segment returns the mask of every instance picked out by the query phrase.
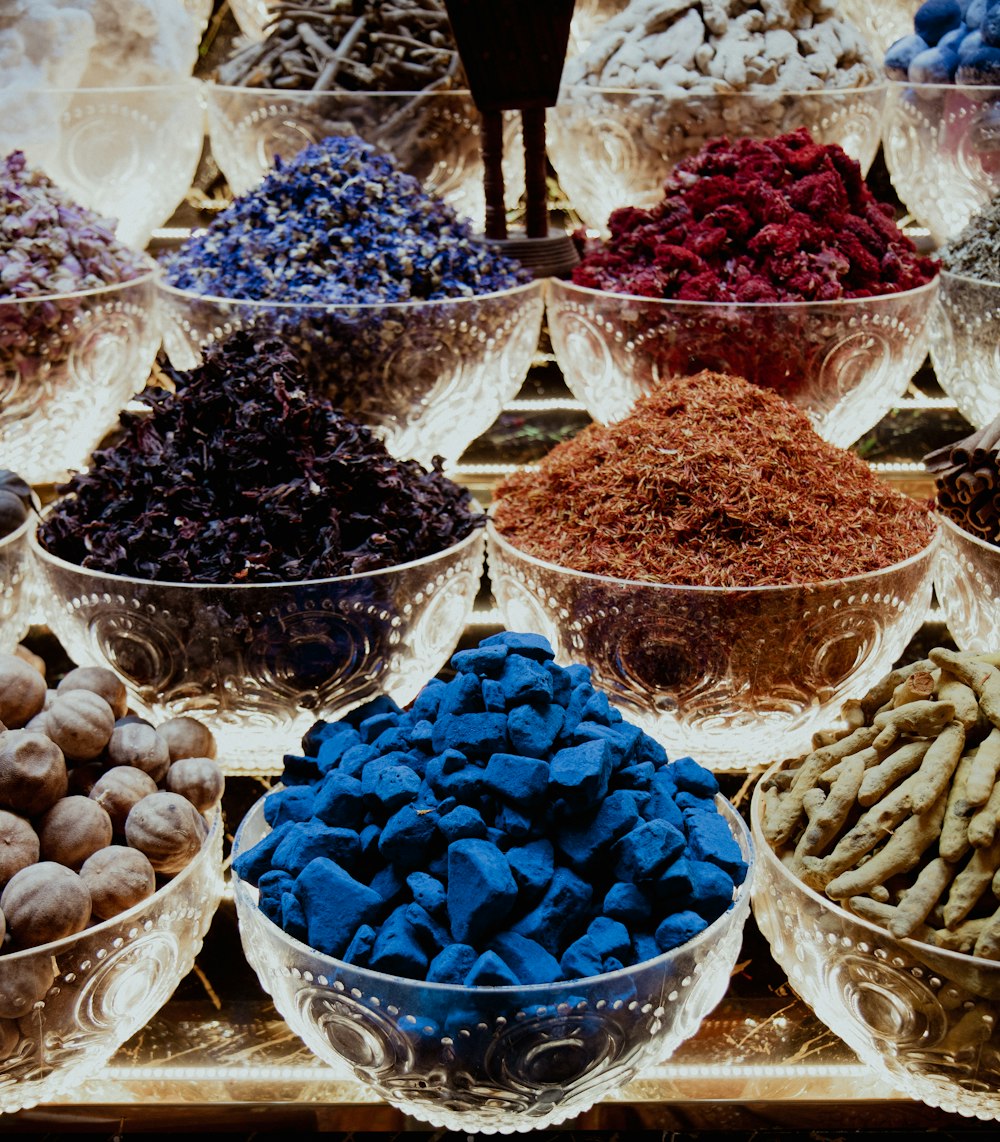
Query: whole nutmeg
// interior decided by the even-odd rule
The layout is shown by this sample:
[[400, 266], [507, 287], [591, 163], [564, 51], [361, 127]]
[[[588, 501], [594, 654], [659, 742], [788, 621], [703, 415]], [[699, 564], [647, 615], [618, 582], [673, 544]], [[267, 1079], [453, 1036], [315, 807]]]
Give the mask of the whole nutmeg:
[[22, 817], [0, 809], [0, 885], [6, 884], [18, 871], [38, 861], [40, 853], [40, 844], [39, 837], [30, 823]]
[[156, 888], [155, 872], [147, 856], [137, 849], [121, 845], [112, 845], [96, 852], [86, 860], [80, 870], [80, 875], [90, 891], [93, 914], [100, 919], [108, 919], [132, 907], [153, 894]]
[[87, 926], [91, 913], [91, 903], [88, 889], [78, 874], [63, 865], [49, 861], [41, 861], [20, 871], [13, 876], [0, 895], [0, 909], [4, 912], [13, 945], [17, 948], [30, 948], [74, 934]]
[[0, 653], [0, 723], [11, 729], [21, 727], [43, 708], [47, 689], [45, 678], [38, 670], [18, 656], [11, 653]]
[[70, 670], [57, 685], [57, 693], [61, 695], [71, 690], [81, 689], [97, 693], [107, 701], [116, 719], [126, 715], [128, 708], [128, 698], [125, 685], [119, 677], [108, 668], [96, 666], [81, 666]]
[[205, 836], [203, 819], [193, 805], [184, 797], [168, 791], [159, 791], [144, 798], [135, 805], [126, 819], [125, 836], [129, 845], [145, 853], [156, 872], [171, 875], [181, 871], [199, 851]]
[[170, 754], [167, 741], [151, 726], [138, 722], [115, 725], [107, 746], [108, 760], [115, 766], [130, 766], [141, 770], [149, 775], [157, 784], [163, 780], [170, 765]]
[[215, 759], [217, 752], [216, 742], [210, 729], [196, 719], [186, 716], [179, 716], [165, 721], [158, 726], [158, 732], [167, 740], [171, 762], [187, 757], [205, 757]]
[[36, 1002], [44, 998], [55, 978], [55, 970], [51, 956], [33, 955], [33, 956], [10, 958], [0, 957], [0, 1020], [16, 1020], [29, 1013]]
[[199, 758], [191, 757], [179, 759], [171, 765], [166, 775], [164, 785], [167, 790], [181, 795], [191, 802], [199, 812], [206, 813], [215, 807], [221, 799], [224, 791], [225, 780], [221, 769], [215, 761], [209, 758]]
[[113, 834], [112, 819], [102, 806], [88, 796], [72, 795], [62, 799], [44, 814], [39, 823], [39, 835], [42, 860], [54, 861], [76, 871], [95, 852], [111, 844]]
[[81, 689], [71, 689], [57, 697], [47, 709], [45, 715], [45, 733], [61, 748], [68, 762], [92, 760], [102, 753], [113, 732], [115, 719], [112, 709], [106, 700], [93, 691]]
[[157, 785], [151, 776], [138, 768], [123, 765], [110, 768], [98, 778], [88, 795], [109, 814], [115, 833], [123, 833], [127, 817], [133, 806], [145, 797], [157, 792]]
[[22, 644], [18, 644], [13, 653], [19, 658], [35, 669], [44, 677], [46, 676], [46, 664], [44, 658], [31, 650]]
[[24, 816], [33, 817], [45, 811], [66, 794], [68, 782], [65, 760], [59, 747], [46, 735], [22, 730], [0, 732], [0, 805]]

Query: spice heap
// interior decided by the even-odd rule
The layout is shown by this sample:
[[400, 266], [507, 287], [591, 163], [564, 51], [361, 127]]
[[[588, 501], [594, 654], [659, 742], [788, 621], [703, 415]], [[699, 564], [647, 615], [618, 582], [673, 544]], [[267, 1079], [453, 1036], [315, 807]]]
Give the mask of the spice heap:
[[[810, 886], [860, 916], [887, 928], [897, 938], [911, 937], [947, 949], [1000, 960], [1000, 843], [1000, 671], [983, 656], [935, 647], [926, 658], [891, 672], [860, 700], [844, 708], [849, 728], [806, 756], [784, 766], [764, 785], [764, 834], [792, 872]], [[962, 1006], [955, 1007], [955, 1018], [965, 1015]]]
[[[88, 667], [74, 668], [50, 691], [42, 672], [15, 654], [0, 657], [0, 783], [0, 935], [5, 951], [21, 952], [72, 935], [139, 904], [188, 865], [201, 852], [207, 831], [206, 816], [218, 805], [225, 785], [211, 733], [193, 718], [175, 718], [156, 726], [128, 714], [125, 686], [109, 669]], [[7, 1058], [22, 1042], [16, 1023], [46, 994], [56, 975], [53, 958], [37, 956], [7, 966], [0, 957], [0, 1058]], [[38, 1034], [31, 1024], [23, 1030], [29, 1041]]]
[[122, 414], [117, 442], [94, 453], [88, 470], [72, 476], [38, 534], [48, 551], [69, 562], [103, 572], [171, 582], [254, 583], [317, 579], [390, 567], [445, 550], [482, 525], [468, 492], [434, 470], [391, 457], [369, 429], [349, 419], [324, 400], [307, 396], [298, 362], [282, 345], [239, 332], [207, 354], [202, 366], [186, 374], [166, 371], [177, 391], [148, 390], [139, 397], [149, 412]]
[[[284, 789], [268, 794], [263, 811], [272, 832], [233, 861], [237, 875], [260, 889], [259, 907], [291, 936], [343, 961], [394, 975], [473, 987], [545, 983], [594, 976], [656, 957], [694, 937], [729, 909], [748, 866], [714, 799], [719, 787], [713, 775], [687, 757], [669, 764], [662, 747], [610, 707], [605, 695], [591, 687], [586, 666], [556, 666], [549, 644], [539, 636], [505, 631], [453, 656], [454, 680], [429, 682], [405, 713], [384, 697], [353, 712], [338, 723], [316, 723], [303, 740], [303, 756], [285, 758]], [[419, 1011], [434, 1020], [467, 1019], [465, 1011]]]
[[443, 0], [279, 0], [271, 4], [263, 41], [237, 47], [217, 73], [218, 82], [225, 85], [315, 91], [414, 91], [464, 85], [458, 53]]
[[773, 302], [867, 297], [906, 290], [928, 283], [938, 270], [935, 261], [918, 255], [913, 244], [895, 225], [892, 207], [876, 200], [863, 180], [860, 168], [839, 146], [816, 144], [804, 127], [775, 139], [713, 139], [696, 155], [679, 163], [667, 180], [663, 200], [649, 211], [626, 207], [611, 213], [609, 240], [594, 245], [573, 272], [573, 281], [582, 286], [649, 297], [697, 301]]
[[820, 439], [805, 416], [773, 393], [732, 375], [704, 373], [663, 383], [653, 394], [639, 400], [630, 416], [611, 426], [590, 425], [574, 438], [553, 448], [535, 471], [522, 470], [502, 480], [494, 492], [494, 522], [498, 531], [514, 546], [537, 558], [574, 570], [624, 579], [685, 585], [736, 587], [818, 582], [866, 573], [893, 565], [925, 549], [934, 534], [933, 520], [925, 509], [881, 482], [861, 459]]
[[425, 193], [417, 180], [399, 170], [393, 159], [355, 136], [337, 136], [310, 146], [267, 176], [258, 187], [235, 202], [163, 262], [168, 282], [182, 289], [227, 298], [352, 305], [472, 296], [504, 289], [530, 279], [518, 265], [472, 234], [471, 228], [445, 202]]
[[[878, 66], [861, 32], [837, 14], [837, 5], [829, 0], [784, 0], [780, 2], [731, 0], [632, 0], [624, 11], [607, 21], [597, 32], [586, 50], [566, 64], [565, 83], [586, 83], [595, 86], [652, 89], [674, 95], [753, 90], [768, 87], [777, 90], [799, 92], [824, 87], [855, 88], [874, 82]], [[720, 121], [714, 133], [726, 130]]]
[[[15, 151], [4, 158], [0, 178], [0, 305], [6, 299], [23, 299], [88, 290], [136, 278], [148, 270], [142, 255], [114, 238], [114, 223], [77, 204], [42, 172], [29, 166], [23, 152]], [[9, 330], [4, 322], [2, 346], [26, 348], [24, 341]], [[50, 305], [56, 324], [63, 302]], [[34, 311], [40, 320], [41, 309]]]
[[885, 71], [890, 78], [913, 83], [942, 84], [954, 82], [973, 85], [996, 85], [1000, 80], [1000, 14], [995, 3], [984, 0], [926, 0], [914, 14], [914, 32], [895, 41], [885, 55]]
[[1000, 196], [974, 214], [962, 230], [938, 252], [942, 267], [950, 272], [989, 282], [1000, 283]]
[[1000, 417], [989, 424], [957, 442], [938, 449], [924, 457], [924, 466], [935, 475], [936, 507], [966, 531], [996, 545], [1000, 545]]

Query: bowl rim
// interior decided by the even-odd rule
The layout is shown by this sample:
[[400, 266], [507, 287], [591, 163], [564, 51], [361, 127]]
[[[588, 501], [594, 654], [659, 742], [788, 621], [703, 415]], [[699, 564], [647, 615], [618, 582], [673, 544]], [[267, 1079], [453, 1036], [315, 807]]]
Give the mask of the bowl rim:
[[28, 514], [24, 521], [15, 529], [4, 536], [0, 537], [0, 550], [8, 546], [13, 546], [23, 539], [33, 530], [33, 525], [37, 524], [37, 511], [34, 507], [28, 508]]
[[[850, 298], [747, 302], [733, 301], [716, 301], [650, 297], [597, 289], [559, 278], [551, 279], [550, 297], [561, 292], [611, 299], [616, 302], [683, 309], [717, 311], [762, 311], [770, 309], [789, 311], [836, 308], [849, 308], [864, 305], [888, 305], [896, 301], [921, 300], [921, 294], [934, 295], [942, 271], [938, 270], [927, 282], [907, 290]], [[928, 296], [925, 301], [930, 305], [934, 296]]]
[[360, 98], [362, 102], [369, 99], [390, 98], [447, 98], [462, 97], [471, 104], [473, 100], [471, 89], [464, 88], [370, 91], [295, 89], [286, 89], [236, 84], [224, 84], [212, 79], [202, 79], [201, 83], [209, 99], [217, 93], [243, 93], [282, 99], [288, 98], [298, 102], [308, 102], [312, 99], [318, 100], [324, 97], [347, 100]]
[[1000, 280], [993, 280], [975, 277], [966, 273], [962, 273], [946, 269], [943, 266], [939, 271], [939, 276], [942, 280], [947, 279], [985, 288], [1000, 288]]
[[830, 587], [863, 583], [874, 578], [905, 569], [927, 559], [933, 560], [940, 542], [941, 530], [936, 526], [930, 542], [922, 549], [904, 560], [880, 569], [842, 578], [801, 583], [767, 584], [752, 586], [710, 586], [699, 584], [666, 583], [639, 579], [625, 579], [577, 570], [541, 559], [517, 547], [498, 530], [492, 520], [492, 507], [487, 519], [486, 534], [488, 544], [496, 544], [502, 550], [507, 547], [519, 558], [527, 561], [539, 568], [598, 584], [679, 592], [696, 592], [715, 595], [734, 595], [749, 597], [755, 594], [824, 589]]
[[773, 762], [757, 780], [751, 798], [749, 813], [751, 834], [755, 843], [755, 850], [761, 850], [760, 860], [784, 881], [808, 897], [811, 901], [840, 918], [868, 930], [882, 939], [890, 941], [921, 955], [932, 954], [943, 962], [954, 961], [957, 967], [968, 969], [971, 965], [987, 971], [994, 967], [1000, 973], [1000, 960], [992, 960], [936, 946], [910, 937], [901, 938], [893, 936], [888, 929], [848, 911], [827, 897], [813, 890], [785, 866], [764, 836], [761, 815], [763, 800], [761, 790], [765, 781], [784, 767], [789, 759]]
[[138, 285], [148, 285], [155, 282], [158, 274], [158, 268], [144, 251], [133, 250], [135, 254], [140, 254], [146, 265], [144, 270], [132, 278], [75, 291], [39, 294], [23, 297], [0, 294], [0, 309], [9, 306], [26, 306], [47, 302], [76, 301], [93, 297], [101, 297], [113, 294]]
[[919, 83], [908, 80], [895, 79], [887, 76], [885, 81], [887, 88], [914, 88], [924, 91], [941, 90], [939, 91], [978, 92], [986, 94], [1000, 95], [1000, 85], [948, 83]]
[[[718, 792], [713, 799], [748, 865], [743, 881], [734, 891], [734, 897], [728, 908], [702, 931], [684, 943], [651, 959], [641, 961], [621, 970], [568, 980], [559, 980], [548, 983], [468, 987], [464, 985], [440, 983], [399, 976], [348, 963], [319, 951], [289, 935], [262, 912], [252, 896], [257, 890], [240, 877], [230, 862], [234, 897], [242, 897], [258, 919], [273, 929], [277, 937], [295, 950], [328, 962], [331, 966], [330, 978], [345, 970], [372, 981], [371, 988], [376, 987], [376, 981], [388, 981], [397, 986], [430, 990], [443, 995], [526, 996], [542, 996], [556, 988], [573, 989], [621, 978], [649, 968], [700, 945], [714, 943], [724, 927], [742, 912], [745, 924], [756, 871], [756, 851], [749, 827], [731, 803]], [[244, 827], [255, 813], [263, 814], [264, 794], [245, 814], [234, 834], [232, 852], [234, 858], [240, 854], [240, 841]]]
[[888, 80], [880, 77], [871, 83], [842, 88], [831, 87], [778, 89], [766, 86], [756, 89], [702, 92], [682, 90], [676, 95], [659, 88], [592, 85], [584, 82], [564, 83], [560, 85], [559, 98], [560, 103], [565, 92], [575, 95], [585, 92], [606, 95], [618, 95], [655, 97], [674, 102], [702, 100], [749, 99], [761, 100], [769, 98], [775, 102], [785, 99], [796, 101], [809, 97], [824, 96], [847, 96], [887, 91]]
[[428, 566], [448, 555], [457, 554], [474, 547], [484, 534], [483, 523], [476, 523], [468, 535], [442, 550], [405, 563], [341, 576], [333, 576], [319, 579], [285, 580], [271, 582], [243, 583], [176, 582], [168, 580], [145, 579], [86, 568], [55, 555], [43, 547], [37, 534], [38, 529], [60, 500], [55, 500], [34, 522], [28, 541], [33, 556], [42, 563], [49, 563], [73, 573], [109, 583], [148, 588], [176, 589], [194, 591], [237, 591], [241, 593], [270, 590], [312, 588], [335, 584], [358, 582], [377, 577], [388, 577], [394, 574]]
[[937, 508], [934, 513], [945, 529], [941, 532], [942, 536], [947, 532], [951, 533], [962, 542], [967, 542], [973, 546], [981, 548], [987, 553], [996, 558], [1000, 558], [1000, 547], [968, 531]]
[[197, 90], [203, 87], [206, 81], [194, 75], [178, 75], [175, 79], [169, 82], [147, 84], [109, 85], [98, 86], [86, 85], [75, 87], [66, 87], [50, 85], [35, 85], [21, 89], [21, 94], [27, 96], [40, 95], [84, 96], [121, 94], [128, 95], [150, 93], [161, 94], [165, 92], [176, 92], [179, 88], [191, 87]]
[[[456, 307], [460, 304], [472, 305], [524, 295], [530, 297], [536, 294], [544, 298], [547, 279], [537, 279], [493, 292], [434, 299], [412, 299], [400, 301], [366, 302], [318, 302], [241, 298], [201, 293], [170, 284], [166, 279], [166, 267], [160, 265], [156, 272], [155, 283], [157, 291], [169, 298], [187, 302], [203, 302], [221, 306], [252, 308], [289, 313], [303, 311], [322, 313], [332, 312], [379, 311], [401, 310], [410, 313], [422, 308], [441, 308]], [[488, 246], [493, 244], [483, 239]]]
[[[195, 870], [208, 861], [208, 856], [214, 849], [223, 827], [222, 804], [217, 804], [213, 810], [208, 829], [198, 853], [175, 875], [152, 894], [126, 910], [70, 935], [47, 943], [0, 954], [0, 969], [7, 963], [28, 959], [39, 954], [56, 956], [65, 951], [82, 938], [99, 937], [107, 930], [130, 922], [159, 898], [163, 899], [166, 893], [176, 885], [180, 885], [195, 875]], [[205, 814], [199, 813], [200, 818], [205, 819]]]

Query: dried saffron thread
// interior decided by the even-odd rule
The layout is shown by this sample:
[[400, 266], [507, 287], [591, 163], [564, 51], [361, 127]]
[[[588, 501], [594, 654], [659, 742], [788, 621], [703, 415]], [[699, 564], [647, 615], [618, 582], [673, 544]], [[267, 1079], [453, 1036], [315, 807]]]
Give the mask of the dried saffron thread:
[[611, 426], [592, 425], [551, 451], [535, 471], [520, 471], [501, 481], [494, 494], [493, 522], [511, 544], [537, 558], [579, 571], [625, 579], [684, 585], [740, 587], [818, 582], [867, 573], [898, 563], [928, 546], [935, 526], [927, 509], [881, 482], [862, 459], [819, 438], [806, 416], [774, 394], [732, 375], [705, 372], [671, 381], [638, 402], [629, 417]]

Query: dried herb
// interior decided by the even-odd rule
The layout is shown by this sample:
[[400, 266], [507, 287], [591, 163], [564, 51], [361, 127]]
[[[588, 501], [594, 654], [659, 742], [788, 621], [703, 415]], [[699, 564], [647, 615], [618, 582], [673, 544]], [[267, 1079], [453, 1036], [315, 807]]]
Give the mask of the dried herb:
[[89, 468], [58, 489], [62, 497], [39, 532], [46, 549], [67, 561], [104, 572], [172, 582], [251, 583], [309, 580], [386, 568], [442, 551], [458, 542], [483, 522], [466, 490], [443, 476], [438, 461], [430, 472], [414, 462], [393, 459], [369, 429], [354, 422], [324, 400], [305, 395], [298, 361], [283, 345], [240, 332], [207, 354], [202, 366], [186, 374], [164, 368], [176, 391], [147, 390], [140, 398], [150, 411], [121, 414], [119, 440], [94, 454]]
[[663, 200], [650, 210], [624, 208], [611, 213], [608, 242], [593, 246], [572, 275], [577, 285], [650, 297], [697, 301], [761, 302], [864, 297], [904, 291], [927, 283], [938, 270], [935, 261], [918, 255], [912, 242], [895, 225], [893, 208], [876, 200], [864, 182], [859, 165], [838, 146], [818, 144], [805, 128], [771, 139], [710, 140], [696, 155], [678, 164], [667, 181]]
[[973, 215], [963, 229], [941, 249], [939, 254], [943, 268], [954, 273], [989, 282], [1000, 283], [1000, 198], [996, 198], [980, 211]]
[[934, 524], [927, 509], [881, 482], [858, 456], [822, 441], [804, 415], [773, 393], [732, 375], [707, 373], [674, 379], [638, 402], [629, 416], [612, 426], [591, 425], [572, 440], [556, 446], [534, 471], [523, 470], [501, 481], [494, 494], [494, 524], [510, 543], [538, 558], [579, 571], [626, 579], [676, 584], [737, 587], [818, 582], [871, 572], [902, 561], [925, 548], [933, 536]]

